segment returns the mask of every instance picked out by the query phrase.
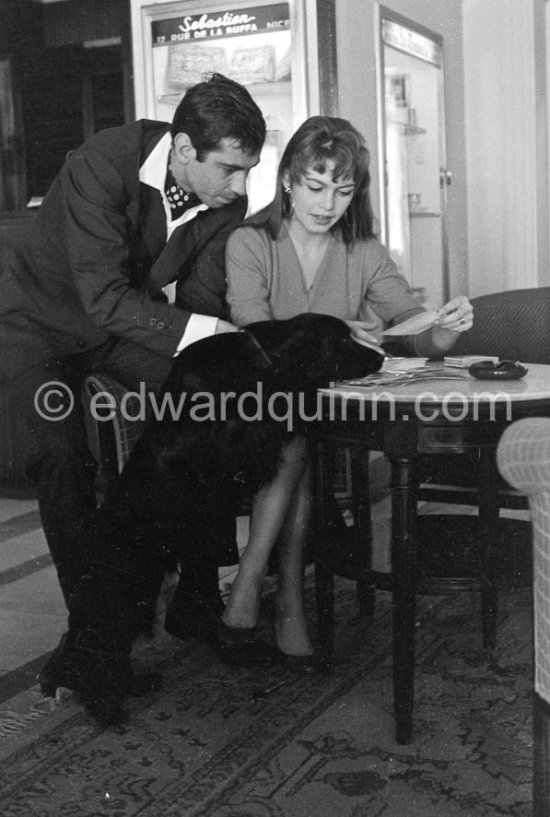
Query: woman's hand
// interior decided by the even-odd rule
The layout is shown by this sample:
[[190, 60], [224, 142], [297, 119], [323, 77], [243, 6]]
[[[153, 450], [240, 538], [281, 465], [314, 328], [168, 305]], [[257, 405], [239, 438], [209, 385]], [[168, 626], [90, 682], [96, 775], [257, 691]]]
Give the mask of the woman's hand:
[[350, 329], [350, 333], [353, 340], [367, 346], [385, 357], [387, 352], [379, 345], [381, 344], [375, 334], [371, 331], [369, 331], [369, 327], [372, 328], [372, 325], [364, 322], [351, 320], [346, 320], [345, 322]]
[[466, 296], [462, 295], [453, 299], [440, 308], [437, 326], [451, 331], [460, 333], [471, 329], [473, 325], [473, 308], [470, 302]]
[[432, 329], [432, 339], [434, 343], [440, 351], [447, 351], [453, 346], [457, 339], [459, 333], [465, 332], [472, 328], [473, 324], [473, 308], [470, 302], [466, 296], [461, 295], [456, 297], [440, 308], [438, 322]]
[[345, 322], [349, 327], [353, 338], [377, 346], [379, 345], [379, 339], [370, 331], [368, 329], [369, 324], [365, 322], [353, 320], [346, 320]]

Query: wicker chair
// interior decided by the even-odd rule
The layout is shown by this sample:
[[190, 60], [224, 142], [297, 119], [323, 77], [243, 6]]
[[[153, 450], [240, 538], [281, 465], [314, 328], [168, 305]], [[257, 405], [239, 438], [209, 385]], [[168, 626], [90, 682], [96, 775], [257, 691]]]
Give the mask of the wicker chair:
[[[472, 299], [474, 310], [474, 327], [461, 335], [452, 351], [452, 355], [485, 355], [531, 363], [550, 364], [550, 287], [530, 289], [521, 289], [485, 295]], [[463, 454], [451, 455], [438, 458], [431, 456], [423, 460], [421, 467], [421, 499], [428, 501], [470, 504], [477, 505], [481, 472], [493, 464], [479, 462], [482, 455], [478, 450]], [[497, 484], [499, 508], [526, 508], [525, 498], [513, 491], [503, 480]]]
[[452, 351], [453, 355], [481, 354], [496, 355], [506, 359], [521, 360], [526, 362], [550, 364], [550, 287], [519, 289], [489, 294], [472, 299], [474, 310], [474, 327], [469, 331], [461, 335]]
[[[118, 412], [108, 421], [95, 421], [89, 409], [90, 401], [98, 394], [109, 393], [114, 399], [114, 404], [120, 407], [120, 401], [126, 394], [126, 389], [109, 376], [102, 374], [89, 376], [84, 383], [83, 400], [88, 409], [85, 413], [89, 446], [99, 465], [97, 485], [99, 493], [104, 493], [108, 486], [120, 472], [127, 459], [133, 445], [141, 433], [144, 424], [143, 420], [125, 421]], [[21, 423], [17, 406], [8, 390], [0, 394], [0, 404], [2, 420], [0, 424], [0, 492], [1, 496], [36, 497], [36, 491], [29, 481], [22, 467], [22, 441], [26, 432]], [[137, 412], [129, 399], [128, 408], [128, 416], [136, 416]]]
[[[98, 490], [103, 493], [120, 473], [144, 427], [145, 419], [138, 419], [137, 398], [130, 397], [126, 388], [109, 375], [101, 373], [88, 376], [85, 381], [83, 398], [88, 409], [85, 414], [87, 426], [89, 444], [99, 466], [98, 477]], [[132, 420], [125, 419], [119, 410], [108, 412], [110, 419], [102, 420], [95, 419], [90, 409], [91, 401], [108, 393], [113, 399], [113, 407], [120, 409], [122, 399], [127, 401], [125, 416], [137, 418]], [[101, 414], [97, 410], [94, 415]]]
[[[427, 438], [426, 455], [421, 457], [419, 499], [426, 501], [480, 506], [483, 501], [485, 513], [489, 508], [493, 519], [492, 526], [502, 541], [507, 540], [510, 545], [503, 555], [501, 586], [507, 586], [513, 576], [513, 585], [530, 581], [530, 554], [523, 546], [526, 522], [499, 518], [500, 508], [522, 509], [527, 507], [526, 498], [499, 475], [491, 448], [458, 445], [455, 452], [438, 455], [436, 449]], [[452, 351], [453, 355], [488, 355], [529, 363], [550, 364], [550, 287], [531, 289], [521, 289], [485, 295], [472, 299], [474, 310], [474, 326], [470, 331], [461, 335]], [[497, 603], [498, 581], [495, 587], [483, 590], [483, 641], [486, 648], [493, 648], [496, 643]], [[464, 547], [469, 547], [469, 539], [465, 530]], [[439, 520], [445, 523], [445, 517], [441, 516]]]
[[533, 781], [534, 817], [547, 817], [550, 813], [550, 418], [528, 418], [516, 422], [507, 429], [500, 441], [497, 453], [498, 468], [506, 480], [528, 496], [532, 519], [534, 546], [534, 619], [535, 669], [533, 710], [534, 718], [534, 772]]

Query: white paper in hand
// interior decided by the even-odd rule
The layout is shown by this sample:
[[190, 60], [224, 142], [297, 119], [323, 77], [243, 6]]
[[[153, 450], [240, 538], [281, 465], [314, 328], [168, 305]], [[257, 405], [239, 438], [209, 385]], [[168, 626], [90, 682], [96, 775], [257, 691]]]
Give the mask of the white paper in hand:
[[401, 323], [383, 331], [384, 336], [397, 336], [414, 335], [419, 334], [431, 327], [437, 322], [439, 316], [437, 311], [424, 311]]

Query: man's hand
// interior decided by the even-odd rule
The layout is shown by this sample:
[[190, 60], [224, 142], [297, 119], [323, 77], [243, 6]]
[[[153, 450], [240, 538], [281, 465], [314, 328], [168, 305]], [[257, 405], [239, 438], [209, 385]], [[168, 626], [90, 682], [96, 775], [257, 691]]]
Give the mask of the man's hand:
[[215, 334], [220, 334], [230, 332], [237, 332], [241, 330], [234, 325], [228, 322], [221, 319], [218, 319], [216, 326]]
[[369, 325], [365, 322], [353, 320], [345, 320], [346, 323], [350, 329], [352, 336], [360, 342], [362, 341], [375, 346], [379, 346], [379, 342], [377, 338], [369, 329]]

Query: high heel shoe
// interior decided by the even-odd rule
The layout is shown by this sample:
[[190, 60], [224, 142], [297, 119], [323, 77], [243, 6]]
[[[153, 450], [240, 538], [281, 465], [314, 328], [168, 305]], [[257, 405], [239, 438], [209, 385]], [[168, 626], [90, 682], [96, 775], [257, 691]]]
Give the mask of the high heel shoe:
[[231, 665], [241, 667], [264, 666], [270, 666], [278, 662], [278, 651], [267, 642], [258, 638], [256, 634], [256, 628], [237, 628], [229, 626], [220, 620], [218, 625], [217, 636], [210, 644], [220, 659]]
[[132, 670], [129, 653], [119, 653], [97, 633], [89, 631], [69, 632], [64, 634], [59, 644], [40, 672], [38, 678], [42, 693], [48, 697], [55, 697], [58, 688], [70, 689], [92, 718], [103, 728], [119, 725], [128, 720], [128, 714], [124, 708], [124, 698], [128, 696], [141, 697], [159, 689], [163, 677], [159, 673], [152, 671], [136, 676]]
[[[279, 610], [279, 617], [275, 619], [275, 637], [276, 641], [285, 640], [288, 644], [292, 644], [292, 640], [297, 645], [301, 643], [302, 649], [307, 648], [308, 640], [306, 636], [307, 632], [307, 626], [302, 616], [283, 616]], [[277, 645], [277, 652], [280, 665], [289, 671], [298, 674], [312, 674], [318, 672], [318, 659], [314, 652], [308, 653], [287, 653]], [[289, 640], [289, 625], [293, 625], [294, 629], [294, 638]], [[286, 629], [286, 639], [285, 636], [285, 627]], [[292, 626], [290, 630], [292, 635]]]
[[278, 659], [280, 664], [289, 671], [298, 674], [316, 674], [319, 670], [319, 663], [315, 654], [290, 654], [283, 651], [279, 648], [277, 648]]

